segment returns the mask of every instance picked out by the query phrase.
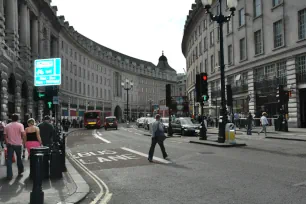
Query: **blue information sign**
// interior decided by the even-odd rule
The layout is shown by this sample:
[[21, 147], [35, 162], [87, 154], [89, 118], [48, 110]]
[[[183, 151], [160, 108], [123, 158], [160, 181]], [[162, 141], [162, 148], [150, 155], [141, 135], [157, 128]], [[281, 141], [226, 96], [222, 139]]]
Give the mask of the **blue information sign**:
[[35, 60], [34, 65], [34, 85], [37, 86], [44, 86], [61, 85], [61, 59], [59, 58], [54, 58], [50, 59], [43, 59]]

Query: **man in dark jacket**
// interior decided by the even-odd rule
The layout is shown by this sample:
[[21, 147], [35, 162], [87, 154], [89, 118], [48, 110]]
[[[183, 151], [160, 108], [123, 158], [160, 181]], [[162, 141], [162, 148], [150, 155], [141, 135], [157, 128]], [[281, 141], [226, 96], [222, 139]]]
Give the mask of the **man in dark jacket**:
[[40, 124], [38, 126], [40, 130], [40, 136], [42, 140], [43, 146], [51, 146], [55, 133], [54, 127], [50, 124], [50, 118], [49, 116], [45, 116], [44, 119], [44, 121]]

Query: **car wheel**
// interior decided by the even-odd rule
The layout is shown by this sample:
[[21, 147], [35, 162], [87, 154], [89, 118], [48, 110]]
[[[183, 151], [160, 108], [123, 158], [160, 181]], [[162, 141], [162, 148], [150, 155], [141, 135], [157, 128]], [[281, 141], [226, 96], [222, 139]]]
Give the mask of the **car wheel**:
[[118, 130], [117, 126], [116, 129], [117, 130]]

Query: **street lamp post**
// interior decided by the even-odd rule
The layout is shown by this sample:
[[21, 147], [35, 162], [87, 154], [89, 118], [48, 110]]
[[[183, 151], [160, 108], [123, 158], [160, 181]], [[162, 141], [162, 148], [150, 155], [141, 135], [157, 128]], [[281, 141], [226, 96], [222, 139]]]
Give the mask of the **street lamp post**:
[[125, 82], [121, 82], [121, 84], [123, 88], [123, 89], [127, 91], [127, 124], [129, 124], [129, 96], [128, 91], [132, 89], [133, 87], [133, 82], [127, 79], [126, 78]]
[[150, 99], [148, 101], [150, 105], [149, 109], [151, 116], [152, 117], [153, 117], [153, 113], [152, 106], [153, 101], [154, 100]]
[[219, 124], [219, 128], [218, 141], [220, 143], [224, 143], [225, 141], [225, 127], [228, 119], [227, 118], [227, 114], [225, 96], [225, 76], [224, 72], [225, 68], [224, 57], [223, 33], [223, 24], [229, 21], [234, 14], [235, 11], [238, 3], [237, 0], [227, 0], [227, 5], [231, 12], [228, 16], [223, 15], [222, 12], [222, 0], [219, 0], [219, 15], [213, 15], [210, 10], [213, 0], [202, 0], [202, 3], [206, 11], [209, 15], [211, 20], [215, 21], [219, 24], [220, 38], [220, 61], [221, 83], [221, 107], [220, 112], [222, 116], [221, 120], [221, 124]]

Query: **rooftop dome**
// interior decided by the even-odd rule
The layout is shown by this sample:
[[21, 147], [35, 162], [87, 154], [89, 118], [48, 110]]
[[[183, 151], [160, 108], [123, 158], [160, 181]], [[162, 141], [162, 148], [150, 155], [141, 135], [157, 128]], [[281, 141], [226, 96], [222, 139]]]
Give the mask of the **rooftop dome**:
[[164, 52], [162, 50], [162, 56], [160, 56], [159, 61], [157, 67], [161, 69], [172, 70], [170, 71], [175, 71], [168, 63], [166, 56], [164, 56]]

